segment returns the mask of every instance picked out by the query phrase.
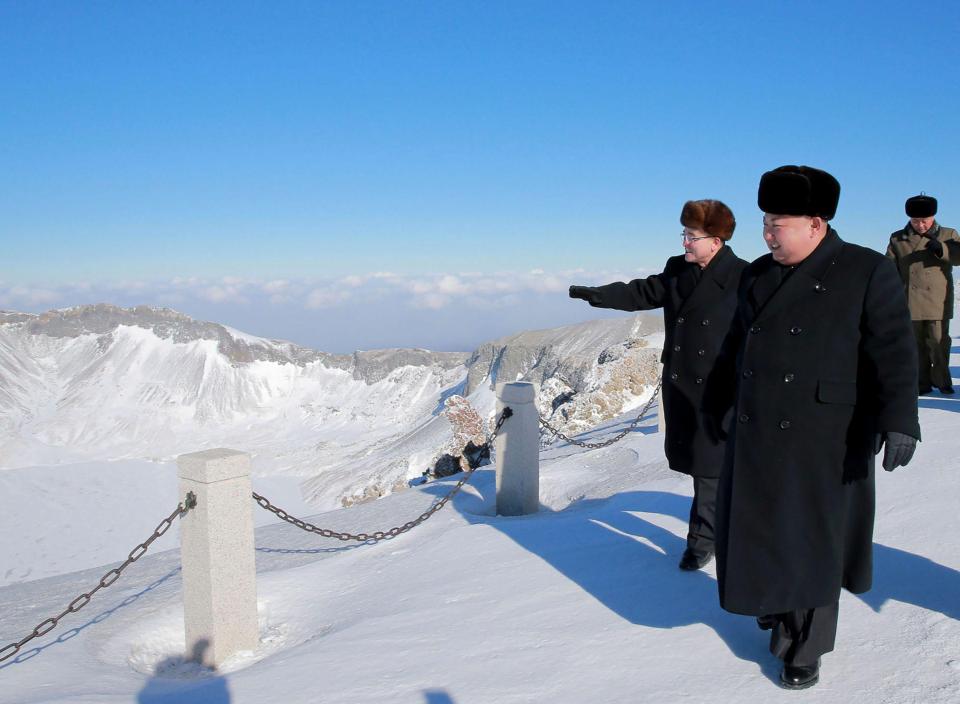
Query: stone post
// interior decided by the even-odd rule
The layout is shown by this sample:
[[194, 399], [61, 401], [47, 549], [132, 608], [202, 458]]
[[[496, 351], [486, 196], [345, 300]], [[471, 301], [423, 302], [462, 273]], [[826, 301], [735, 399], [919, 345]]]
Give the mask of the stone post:
[[512, 516], [536, 513], [539, 509], [539, 426], [534, 384], [527, 382], [514, 382], [497, 384], [497, 418], [505, 406], [509, 406], [514, 414], [505, 421], [496, 440], [496, 502], [498, 515]]
[[256, 649], [259, 639], [257, 609], [253, 522], [249, 454], [220, 448], [178, 456], [178, 470], [181, 497], [192, 490], [197, 498], [197, 506], [183, 516], [180, 525], [182, 575], [186, 644], [187, 656], [215, 669], [237, 651]]

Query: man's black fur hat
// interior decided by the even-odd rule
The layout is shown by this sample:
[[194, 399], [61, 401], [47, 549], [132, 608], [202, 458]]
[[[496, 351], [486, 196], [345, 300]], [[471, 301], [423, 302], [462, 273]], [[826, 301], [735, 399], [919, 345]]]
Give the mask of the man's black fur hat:
[[807, 166], [786, 165], [765, 173], [761, 177], [758, 193], [758, 207], [767, 214], [818, 216], [826, 220], [832, 219], [836, 212], [840, 191], [840, 184], [832, 175], [822, 170]]
[[937, 200], [933, 197], [922, 194], [920, 195], [911, 197], [906, 200], [905, 205], [906, 214], [911, 218], [925, 218], [934, 216], [937, 212]]

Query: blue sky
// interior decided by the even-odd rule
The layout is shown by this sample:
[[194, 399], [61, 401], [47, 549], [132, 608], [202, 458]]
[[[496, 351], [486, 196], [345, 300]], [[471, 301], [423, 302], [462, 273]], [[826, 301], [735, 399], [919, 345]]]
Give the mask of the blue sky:
[[[830, 169], [844, 188], [835, 226], [847, 240], [882, 249], [889, 233], [904, 224], [903, 199], [922, 190], [939, 196], [943, 223], [960, 224], [960, 148], [957, 137], [960, 10], [955, 3], [553, 2], [0, 2], [0, 307], [32, 311], [98, 301], [165, 305], [260, 334], [336, 351], [397, 344], [459, 349], [500, 334], [594, 317], [597, 312], [565, 298], [565, 285], [653, 271], [678, 250], [679, 212], [686, 199], [712, 197], [728, 202], [740, 222], [732, 244], [748, 260], [763, 254], [755, 188], [761, 172], [789, 162]], [[476, 333], [453, 330], [467, 314]]]

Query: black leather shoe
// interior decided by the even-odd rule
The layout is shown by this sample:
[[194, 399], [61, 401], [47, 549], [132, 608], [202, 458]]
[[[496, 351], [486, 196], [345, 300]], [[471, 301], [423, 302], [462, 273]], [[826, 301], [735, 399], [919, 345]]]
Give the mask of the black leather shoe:
[[679, 569], [687, 571], [694, 571], [700, 569], [710, 562], [713, 556], [712, 552], [703, 553], [697, 552], [689, 548], [686, 548], [679, 563]]
[[955, 393], [955, 388], [951, 385], [946, 386], [939, 387], [940, 393], [946, 395], [951, 395]]
[[817, 684], [819, 677], [819, 672], [820, 662], [819, 659], [814, 664], [801, 666], [785, 664], [780, 674], [780, 683], [783, 688], [793, 690], [809, 688]]
[[777, 620], [775, 616], [771, 615], [765, 615], [761, 616], [758, 616], [756, 620], [759, 628], [764, 631], [771, 630], [777, 624]]
[[930, 393], [932, 390], [932, 386], [921, 386], [918, 390], [918, 395], [924, 395]]

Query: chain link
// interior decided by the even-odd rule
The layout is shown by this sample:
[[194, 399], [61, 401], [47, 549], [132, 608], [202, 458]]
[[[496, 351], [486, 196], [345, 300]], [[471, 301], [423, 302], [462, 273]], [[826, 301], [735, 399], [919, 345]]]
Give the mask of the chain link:
[[554, 427], [547, 421], [543, 417], [539, 417], [539, 423], [554, 435], [572, 444], [589, 449], [597, 449], [609, 446], [619, 441], [636, 428], [641, 420], [646, 414], [661, 391], [662, 381], [662, 376], [658, 381], [655, 389], [651, 397], [634, 420], [622, 431], [617, 435], [612, 438], [602, 442], [592, 443], [576, 440], [568, 436]]
[[34, 628], [32, 632], [18, 642], [12, 643], [0, 649], [0, 663], [16, 655], [24, 645], [33, 639], [45, 635], [55, 628], [61, 620], [68, 614], [77, 612], [87, 605], [99, 590], [110, 586], [118, 579], [125, 568], [142, 557], [147, 551], [152, 543], [166, 532], [173, 524], [174, 519], [181, 517], [196, 506], [196, 495], [190, 491], [185, 498], [169, 516], [160, 522], [149, 538], [132, 549], [126, 560], [119, 566], [108, 571], [100, 580], [96, 587], [90, 591], [82, 594], [72, 601], [63, 612], [56, 616], [43, 621]]
[[[87, 605], [99, 590], [111, 586], [128, 566], [142, 557], [154, 541], [168, 531], [175, 519], [181, 517], [196, 506], [196, 497], [191, 491], [170, 515], [161, 521], [148, 539], [134, 547], [121, 565], [108, 571], [91, 591], [83, 593], [69, 603], [66, 609], [57, 616], [46, 619], [36, 626], [31, 633], [18, 642], [11, 643], [0, 649], [0, 663], [15, 656], [25, 644], [52, 631], [66, 615], [78, 612]], [[415, 519], [385, 531], [353, 534], [321, 528], [291, 515], [254, 491], [252, 495], [258, 505], [299, 528], [328, 538], [365, 543], [374, 543], [400, 535], [423, 523], [444, 507], [462, 488], [472, 476], [477, 468], [469, 468], [464, 475], [448, 493]], [[620, 440], [636, 428], [643, 416], [647, 413], [660, 392], [662, 383], [660, 378], [652, 396], [629, 426], [614, 437], [601, 443], [587, 443], [570, 438], [541, 417], [538, 422], [554, 435], [570, 443], [583, 447], [593, 449], [609, 446]], [[492, 444], [505, 422], [513, 413], [511, 408], [505, 407], [487, 439], [487, 444]]]
[[[282, 509], [274, 505], [266, 498], [254, 491], [252, 495], [257, 504], [276, 515], [283, 520], [305, 531], [317, 534], [326, 538], [334, 538], [344, 541], [355, 541], [363, 543], [375, 543], [388, 538], [393, 538], [412, 529], [427, 520], [445, 506], [461, 489], [470, 478], [477, 468], [470, 468], [465, 471], [463, 476], [449, 492], [435, 503], [426, 511], [413, 520], [387, 530], [370, 533], [358, 533], [338, 532], [330, 529], [320, 528], [311, 523], [290, 515]], [[513, 415], [511, 407], [505, 407], [497, 421], [493, 431], [488, 436], [486, 442], [491, 445], [502, 428], [504, 421]]]

